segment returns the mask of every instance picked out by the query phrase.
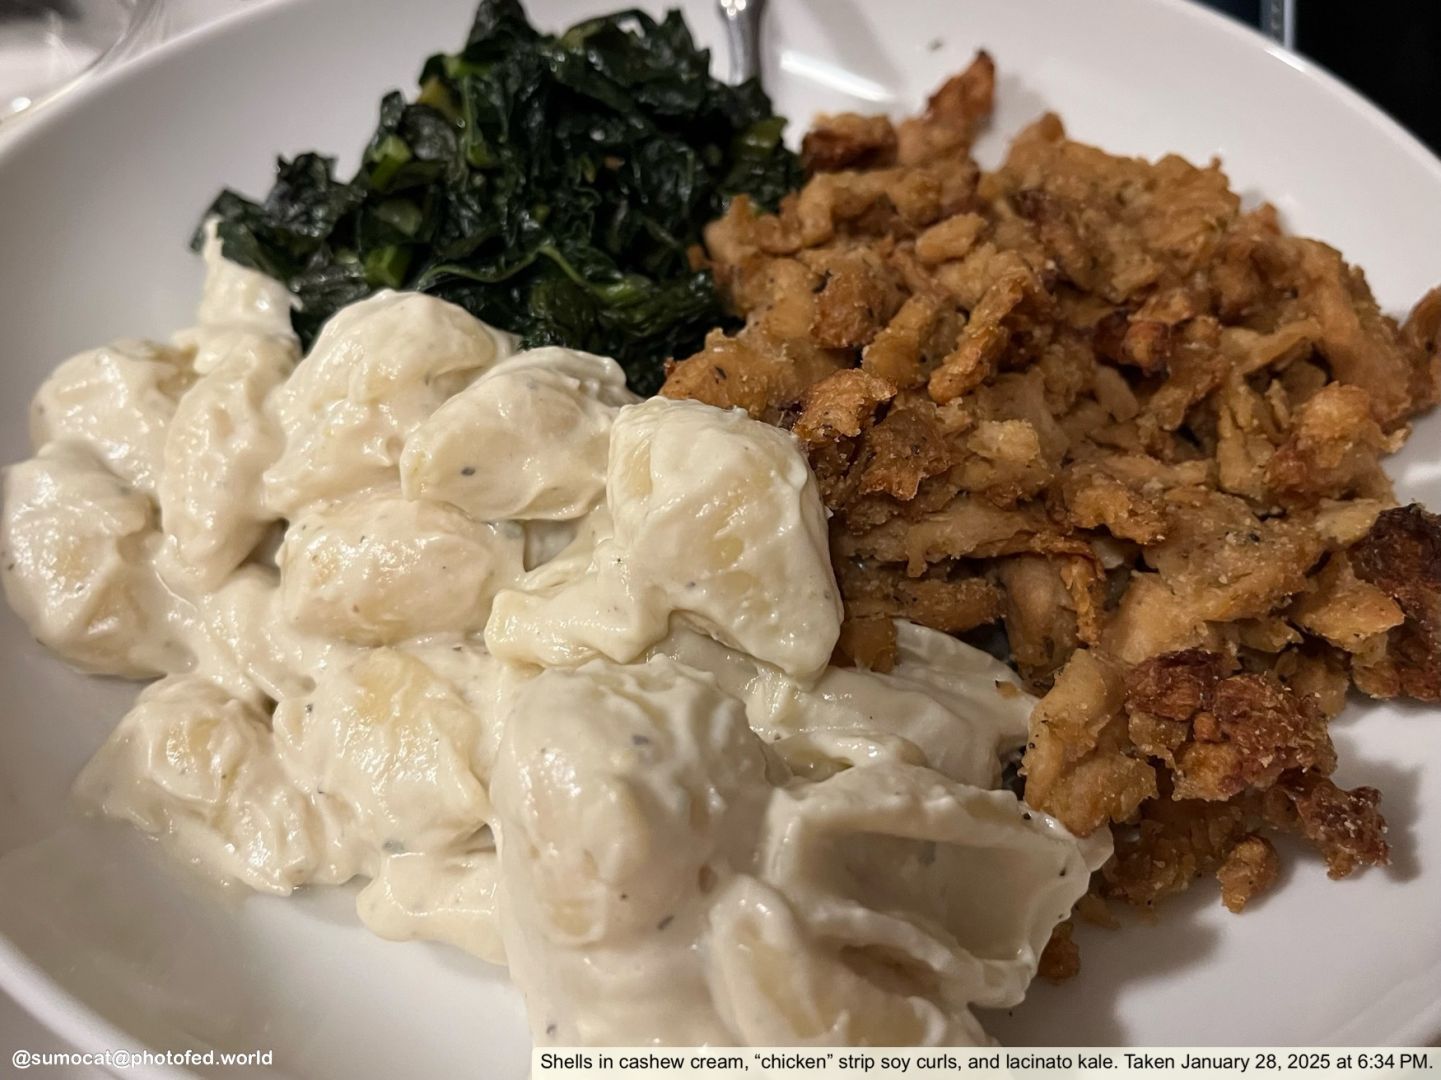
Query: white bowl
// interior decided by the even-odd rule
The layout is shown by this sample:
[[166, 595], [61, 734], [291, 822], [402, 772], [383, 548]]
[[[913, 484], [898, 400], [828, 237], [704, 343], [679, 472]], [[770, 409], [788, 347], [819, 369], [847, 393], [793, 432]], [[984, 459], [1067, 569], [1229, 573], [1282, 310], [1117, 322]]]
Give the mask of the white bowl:
[[[443, 947], [383, 943], [356, 925], [349, 890], [321, 890], [287, 901], [228, 893], [195, 881], [126, 829], [77, 822], [66, 799], [73, 775], [133, 698], [134, 686], [77, 676], [46, 655], [8, 611], [0, 615], [0, 853], [0, 982], [27, 1007], [85, 1050], [142, 1043], [159, 1048], [274, 1049], [276, 1073], [320, 1078], [413, 1075], [525, 1076], [528, 1057], [520, 1004], [500, 973]], [[1366, 268], [1382, 303], [1399, 313], [1441, 276], [1441, 165], [1392, 122], [1330, 78], [1233, 24], [1176, 0], [976, 0], [948, 6], [918, 0], [777, 0], [768, 27], [768, 84], [799, 130], [818, 109], [908, 110], [983, 44], [1000, 64], [1000, 112], [981, 156], [994, 163], [1006, 136], [1046, 107], [1061, 111], [1074, 135], [1116, 151], [1223, 158], [1238, 191], [1276, 202], [1291, 228], [1329, 240]], [[26, 122], [0, 149], [0, 460], [26, 457], [25, 403], [46, 372], [65, 355], [119, 335], [163, 335], [186, 322], [198, 290], [198, 266], [185, 245], [196, 218], [222, 184], [262, 193], [275, 154], [323, 147], [353, 165], [386, 88], [410, 86], [426, 54], [459, 45], [468, 24], [470, 0], [296, 0], [196, 33], [81, 89]], [[1415, 708], [1354, 703], [1336, 726], [1344, 784], [1373, 783], [1384, 791], [1395, 865], [1332, 885], [1314, 857], [1288, 857], [1285, 886], [1240, 918], [1225, 914], [1206, 885], [1170, 907], [1156, 926], [1081, 933], [1085, 972], [1062, 988], [1038, 987], [1024, 1007], [988, 1020], [1004, 1041], [1061, 1044], [1417, 1043], [1441, 1033], [1441, 722]], [[1427, 417], [1391, 468], [1402, 494], [1441, 505], [1441, 417]], [[531, 0], [536, 21], [557, 26], [598, 10], [595, 0]], [[720, 40], [711, 3], [688, 0], [686, 14], [703, 39]]]

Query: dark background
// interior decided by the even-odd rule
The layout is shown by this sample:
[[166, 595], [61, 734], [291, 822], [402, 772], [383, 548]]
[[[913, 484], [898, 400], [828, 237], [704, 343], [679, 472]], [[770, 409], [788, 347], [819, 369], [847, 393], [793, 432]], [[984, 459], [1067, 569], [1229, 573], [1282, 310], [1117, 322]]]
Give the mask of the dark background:
[[[1441, 155], [1441, 0], [1295, 0], [1296, 51], [1315, 60], [1383, 108]], [[1250, 25], [1259, 24], [1260, 0], [1202, 0]]]

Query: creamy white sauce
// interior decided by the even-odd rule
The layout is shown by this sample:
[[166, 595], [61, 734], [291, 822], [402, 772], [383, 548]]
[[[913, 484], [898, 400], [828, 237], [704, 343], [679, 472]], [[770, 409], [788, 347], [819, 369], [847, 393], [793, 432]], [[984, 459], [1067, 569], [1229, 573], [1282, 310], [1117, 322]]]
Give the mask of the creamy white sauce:
[[441, 940], [511, 969], [539, 1042], [555, 1044], [895, 1044], [984, 1042], [969, 1007], [1021, 1000], [1045, 942], [1107, 852], [997, 790], [1003, 757], [1022, 743], [1031, 702], [1000, 663], [942, 634], [900, 623], [898, 666], [887, 675], [828, 667], [841, 616], [816, 482], [787, 432], [697, 403], [634, 399], [612, 360], [556, 348], [514, 354], [514, 342], [442, 300], [385, 292], [340, 312], [301, 359], [279, 285], [222, 260], [212, 236], [198, 323], [167, 345], [123, 342], [62, 363], [37, 394], [31, 417], [36, 456], [7, 471], [3, 520], [4, 591], [39, 640], [84, 671], [155, 678], [76, 782], [85, 803], [157, 835], [202, 871], [270, 893], [367, 877], [356, 906], [365, 925], [387, 938]]

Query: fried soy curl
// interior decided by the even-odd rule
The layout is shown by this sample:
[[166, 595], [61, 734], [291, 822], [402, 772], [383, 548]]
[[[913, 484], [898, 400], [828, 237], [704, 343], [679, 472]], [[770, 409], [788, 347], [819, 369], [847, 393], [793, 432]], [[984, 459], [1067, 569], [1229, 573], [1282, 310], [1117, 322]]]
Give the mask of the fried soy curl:
[[[1319, 849], [1333, 878], [1389, 861], [1377, 791], [1339, 788], [1329, 727], [1352, 683], [1370, 696], [1441, 700], [1441, 520], [1417, 506], [1399, 506], [1380, 462], [1407, 439], [1410, 419], [1441, 400], [1441, 288], [1426, 294], [1402, 323], [1381, 312], [1361, 272], [1322, 242], [1286, 234], [1271, 205], [1244, 212], [1219, 163], [1123, 158], [1071, 140], [1054, 114], [1021, 131], [997, 171], [982, 172], [969, 150], [992, 110], [996, 68], [983, 52], [911, 119], [821, 116], [802, 147], [810, 179], [769, 215], [739, 198], [705, 232], [709, 264], [744, 328], [671, 365], [662, 394], [736, 407], [793, 431], [805, 448], [831, 514], [832, 550], [847, 617], [835, 661], [885, 670], [894, 662], [896, 616], [959, 635], [1003, 627], [1011, 662], [1040, 694], [1023, 766], [1026, 798], [1080, 833], [1113, 828], [1117, 855], [1095, 879], [1089, 914], [1099, 919], [1102, 897], [1148, 907], [1213, 875], [1227, 907], [1238, 912], [1276, 880], [1279, 860], [1267, 834], [1290, 832]], [[1065, 976], [1078, 966], [1070, 937], [1053, 942], [1047, 973]]]

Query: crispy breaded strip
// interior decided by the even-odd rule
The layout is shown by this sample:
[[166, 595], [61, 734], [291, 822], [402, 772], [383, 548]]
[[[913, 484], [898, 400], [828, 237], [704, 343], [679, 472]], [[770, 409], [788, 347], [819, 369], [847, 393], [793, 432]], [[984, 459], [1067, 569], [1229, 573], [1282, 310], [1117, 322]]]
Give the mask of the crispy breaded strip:
[[1055, 927], [1040, 957], [1037, 972], [1038, 976], [1050, 982], [1059, 983], [1075, 977], [1081, 971], [1081, 956], [1079, 948], [1072, 939], [1073, 925], [1069, 919]]
[[1058, 560], [1042, 556], [1021, 555], [997, 559], [997, 573], [1005, 595], [1004, 622], [1013, 662], [1022, 675], [1033, 684], [1047, 684], [1056, 671], [1063, 666], [1081, 641], [1075, 605], [1062, 577]]
[[890, 383], [857, 369], [844, 369], [809, 386], [801, 400], [801, 411], [792, 428], [793, 433], [806, 444], [816, 445], [857, 437], [872, 424], [879, 408], [895, 396], [897, 390]]
[[993, 107], [996, 68], [985, 54], [936, 92], [923, 115], [898, 122], [847, 115], [822, 119], [806, 144], [813, 177], [769, 215], [739, 199], [705, 232], [711, 268], [746, 329], [675, 365], [664, 392], [729, 405], [794, 428], [820, 485], [848, 611], [835, 659], [883, 669], [894, 661], [893, 613], [957, 631], [1002, 618], [1012, 662], [1045, 696], [1035, 713], [1025, 763], [1029, 797], [1080, 832], [1111, 825], [1120, 831], [1108, 894], [1145, 905], [1214, 873], [1227, 906], [1238, 911], [1276, 879], [1276, 856], [1264, 834], [1280, 826], [1309, 836], [1337, 870], [1383, 860], [1380, 818], [1366, 789], [1346, 794], [1325, 779], [1336, 759], [1325, 723], [1340, 712], [1352, 681], [1369, 694], [1441, 700], [1441, 528], [1419, 508], [1397, 509], [1382, 464], [1409, 434], [1408, 419], [1441, 400], [1441, 287], [1421, 298], [1402, 325], [1381, 312], [1361, 272], [1324, 244], [1286, 234], [1272, 205], [1244, 212], [1219, 164], [1120, 157], [1069, 139], [1058, 117], [1046, 114], [1016, 137], [1001, 168], [983, 173], [968, 148]]
[[912, 522], [900, 518], [858, 535], [844, 535], [838, 540], [842, 553], [871, 558], [884, 563], [905, 563], [912, 574], [918, 577], [929, 563], [961, 558], [991, 558], [1027, 552], [1090, 556], [1091, 548], [1084, 540], [1068, 536], [1055, 528], [1040, 507], [1004, 509], [968, 496], [959, 496], [944, 509]]
[[1335, 499], [1351, 497], [1391, 499], [1391, 486], [1380, 465], [1379, 456], [1397, 449], [1397, 443], [1384, 435], [1374, 419], [1370, 393], [1360, 387], [1329, 383], [1299, 405], [1284, 439], [1264, 467], [1265, 486], [1282, 501], [1315, 504], [1324, 498]]
[[930, 339], [940, 327], [948, 306], [945, 297], [935, 290], [911, 294], [887, 325], [878, 331], [863, 351], [862, 366], [866, 371], [898, 387], [918, 386], [924, 382], [927, 374], [925, 356]]
[[754, 335], [729, 338], [713, 330], [704, 351], [674, 366], [660, 392], [664, 396], [697, 400], [723, 408], [740, 407], [759, 420], [776, 421], [786, 408], [798, 403], [812, 384], [839, 369], [836, 357], [814, 347], [792, 347]]
[[1426, 701], [1441, 701], [1441, 518], [1416, 504], [1381, 512], [1368, 534], [1349, 551], [1350, 561], [1358, 578], [1378, 587], [1393, 599], [1405, 615], [1403, 623], [1389, 630], [1381, 656], [1352, 662], [1357, 685], [1371, 696], [1389, 697], [1401, 694]]
[[843, 621], [831, 663], [841, 667], [860, 667], [879, 672], [890, 672], [897, 660], [897, 636], [894, 622], [891, 617], [878, 615], [861, 618], [847, 616]]
[[1125, 693], [1122, 668], [1093, 651], [1078, 648], [1057, 677], [1052, 688], [1037, 705], [1031, 721], [1031, 732], [1021, 770], [1026, 779], [1025, 796], [1028, 803], [1056, 816], [1073, 831], [1083, 836], [1110, 822], [1128, 820], [1145, 801], [1156, 796], [1156, 773], [1147, 763], [1128, 752], [1130, 744], [1122, 709]]
[[1172, 771], [1174, 798], [1226, 801], [1248, 790], [1265, 789], [1290, 770], [1314, 770], [1326, 774], [1335, 767], [1335, 753], [1322, 712], [1309, 697], [1298, 695], [1270, 674], [1222, 674], [1231, 666], [1223, 656], [1201, 650], [1188, 650], [1151, 658], [1127, 672], [1125, 705], [1132, 742], [1145, 754], [1161, 761]]
[[1163, 797], [1146, 804], [1136, 825], [1115, 829], [1115, 856], [1101, 870], [1101, 895], [1144, 908], [1154, 907], [1160, 900], [1187, 890], [1197, 879], [1219, 871], [1248, 834], [1248, 815], [1246, 809], [1234, 803], [1179, 800]]
[[888, 118], [881, 116], [863, 116], [853, 113], [819, 116], [803, 140], [801, 154], [803, 166], [810, 172], [885, 166], [894, 163], [897, 147], [897, 135]]
[[1219, 681], [1211, 710], [1192, 717], [1190, 740], [1176, 751], [1175, 797], [1225, 801], [1249, 789], [1269, 788], [1285, 771], [1313, 769], [1328, 774], [1335, 766], [1336, 757], [1323, 714], [1307, 699], [1295, 695], [1271, 675], [1238, 674]]
[[866, 619], [881, 616], [901, 618], [941, 631], [957, 633], [994, 621], [1001, 612], [1002, 596], [996, 585], [981, 576], [910, 578], [894, 567], [870, 566], [846, 560], [837, 564], [836, 570], [848, 617]]
[[1367, 653], [1375, 646], [1385, 647], [1375, 640], [1402, 623], [1405, 617], [1400, 607], [1381, 589], [1357, 578], [1345, 553], [1337, 553], [1329, 559], [1324, 569], [1312, 579], [1312, 589], [1290, 606], [1289, 617], [1300, 628], [1354, 654]]
[[1251, 900], [1270, 889], [1279, 874], [1279, 860], [1274, 847], [1264, 836], [1253, 833], [1241, 839], [1231, 850], [1216, 872], [1221, 888], [1222, 903], [1233, 913], [1241, 913]]
[[995, 65], [988, 53], [979, 50], [969, 67], [947, 81], [929, 99], [926, 111], [920, 117], [904, 120], [898, 128], [898, 158], [905, 165], [919, 165], [934, 160], [966, 155], [971, 142], [989, 118], [994, 105]]
[[1414, 372], [1411, 389], [1413, 412], [1441, 404], [1441, 286], [1432, 289], [1415, 304], [1402, 328], [1402, 335], [1410, 347], [1418, 352], [1423, 359]]
[[1268, 791], [1263, 803], [1263, 812], [1267, 822], [1284, 831], [1296, 832], [1317, 846], [1327, 862], [1329, 876], [1335, 879], [1347, 877], [1358, 868], [1369, 865], [1384, 866], [1389, 863], [1390, 851], [1385, 836], [1387, 825], [1377, 809], [1381, 795], [1375, 788], [1359, 787], [1348, 791], [1339, 787], [1327, 777], [1307, 774], [1297, 778], [1287, 780]]
[[1296, 240], [1301, 299], [1321, 330], [1319, 348], [1334, 377], [1344, 384], [1363, 388], [1370, 394], [1373, 416], [1388, 430], [1436, 401], [1436, 361], [1400, 331], [1394, 320], [1381, 313], [1360, 271], [1346, 265], [1336, 250], [1316, 241]]

